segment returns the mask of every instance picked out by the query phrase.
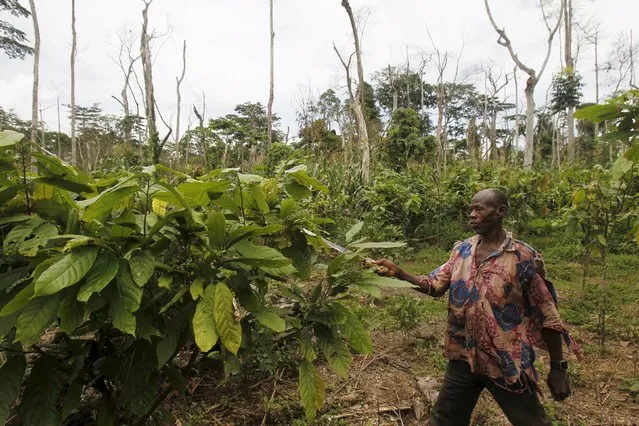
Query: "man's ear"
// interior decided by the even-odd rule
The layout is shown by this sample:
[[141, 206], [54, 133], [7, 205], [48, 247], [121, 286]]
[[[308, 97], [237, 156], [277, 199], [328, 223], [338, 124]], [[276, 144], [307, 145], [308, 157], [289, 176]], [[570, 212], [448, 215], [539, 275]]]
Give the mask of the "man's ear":
[[498, 217], [502, 218], [506, 216], [507, 211], [507, 207], [504, 205], [500, 205], [497, 209], [497, 213]]

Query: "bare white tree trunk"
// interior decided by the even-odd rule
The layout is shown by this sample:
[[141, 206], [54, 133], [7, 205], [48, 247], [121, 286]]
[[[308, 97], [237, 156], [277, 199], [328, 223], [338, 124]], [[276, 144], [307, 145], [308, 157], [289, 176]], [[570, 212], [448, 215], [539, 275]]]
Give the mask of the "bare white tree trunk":
[[398, 107], [398, 92], [395, 84], [395, 80], [393, 71], [391, 68], [390, 63], [388, 66], [389, 81], [393, 94], [392, 100], [393, 104], [392, 103], [391, 119], [393, 114]]
[[[38, 120], [38, 105], [39, 83], [39, 70], [40, 48], [40, 42], [41, 44], [39, 25], [36, 11], [35, 0], [29, 0], [34, 32], [33, 77], [32, 100], [31, 139], [35, 144], [37, 140]], [[35, 167], [32, 162], [31, 171], [36, 172]]]
[[[596, 93], [596, 103], [599, 104], [600, 100], [600, 95], [599, 72], [598, 48], [598, 37], [599, 33], [597, 28], [594, 38], [595, 62], [595, 71], [596, 89], [595, 87]], [[595, 140], [599, 134], [599, 122], [595, 122]]]
[[176, 144], [175, 146], [177, 163], [179, 164], [180, 156], [180, 127], [181, 105], [181, 85], [185, 77], [186, 69], [186, 51], [187, 45], [186, 40], [184, 40], [183, 47], [183, 66], [181, 76], [176, 78], [177, 105], [176, 130], [175, 136]]
[[273, 111], [272, 113], [274, 98], [274, 41], [275, 37], [273, 21], [273, 0], [270, 0], [269, 4], [270, 14], [269, 12], [270, 20], [270, 71], [269, 94], [268, 106], [267, 110], [268, 118], [268, 141], [267, 150], [269, 146], [270, 147], [273, 141]]
[[[573, 13], [572, 0], [565, 0], [564, 13], [564, 26], [565, 48], [564, 46], [565, 64], [566, 70], [571, 73], [575, 72], [575, 66], [574, 59], [572, 55], [572, 40], [573, 18]], [[572, 164], [576, 160], [577, 150], [575, 139], [575, 122], [574, 117], [575, 107], [570, 105], [567, 109], [567, 134], [568, 156], [568, 162]]]
[[484, 0], [485, 6], [490, 22], [499, 36], [497, 42], [508, 50], [511, 57], [517, 66], [529, 76], [527, 82], [525, 90], [527, 106], [526, 150], [525, 148], [524, 168], [528, 169], [532, 168], [534, 156], [534, 121], [535, 107], [534, 94], [535, 88], [547, 65], [551, 52], [553, 39], [559, 28], [562, 18], [565, 5], [565, 0], [561, 1], [561, 9], [556, 24], [551, 28], [548, 23], [546, 15], [541, 2], [544, 19], [548, 32], [546, 56], [538, 73], [533, 69], [523, 64], [514, 50], [511, 42], [504, 29], [500, 29], [493, 17], [489, 5], [488, 0]]
[[60, 100], [59, 95], [58, 93], [56, 98], [57, 104], [57, 122], [58, 126], [57, 141], [57, 152], [58, 158], [62, 159], [63, 157], [62, 153], [61, 134], [61, 129], [60, 108]]
[[137, 100], [131, 88], [130, 82], [131, 76], [134, 72], [134, 64], [140, 59], [141, 55], [133, 56], [132, 52], [134, 43], [131, 32], [129, 29], [126, 34], [119, 35], [120, 41], [120, 49], [117, 61], [114, 57], [113, 60], [120, 66], [124, 80], [122, 89], [120, 93], [121, 99], [114, 98], [122, 105], [125, 119], [124, 134], [124, 142], [128, 147], [132, 147], [132, 143], [133, 124], [128, 93], [130, 90], [136, 104]]
[[519, 92], [519, 88], [517, 74], [517, 67], [515, 64], [513, 71], [513, 75], [515, 86], [515, 135], [513, 141], [513, 147], [512, 164], [516, 164], [519, 147], [520, 120], [520, 115]]
[[532, 83], [533, 78], [529, 77], [525, 88], [526, 106], [527, 104], [526, 113], [526, 143], [524, 157], [524, 168], [530, 169], [533, 165], [534, 151], [534, 126], [535, 110], [534, 89], [536, 83]]
[[159, 136], [156, 123], [155, 104], [154, 92], [150, 43], [152, 36], [148, 34], [148, 10], [153, 0], [144, 0], [145, 6], [143, 10], [143, 22], [141, 38], [141, 53], [143, 69], [145, 96], [146, 117], [147, 125], [147, 135], [153, 163], [158, 161], [160, 153], [160, 147]]
[[348, 15], [351, 25], [354, 40], [356, 61], [357, 61], [358, 87], [358, 94], [354, 106], [354, 110], [358, 132], [359, 143], [361, 148], [361, 165], [363, 181], [366, 183], [370, 183], [370, 149], [368, 133], [365, 117], [363, 112], [365, 84], [362, 60], [360, 44], [360, 38], [352, 9], [348, 0], [342, 0], [341, 4], [345, 9]]
[[76, 116], [75, 93], [75, 63], [77, 55], [77, 35], [75, 21], [76, 23], [75, 12], [75, 0], [71, 0], [72, 12], [72, 42], [70, 62], [71, 72], [71, 162], [73, 165], [77, 165], [77, 151], [76, 128]]

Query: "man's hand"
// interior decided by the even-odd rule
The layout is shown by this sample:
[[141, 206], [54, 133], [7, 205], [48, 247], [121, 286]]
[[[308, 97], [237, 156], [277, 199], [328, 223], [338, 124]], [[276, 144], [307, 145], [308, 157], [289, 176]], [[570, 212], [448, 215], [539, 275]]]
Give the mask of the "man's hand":
[[547, 379], [547, 383], [554, 399], [558, 401], [562, 401], [569, 397], [572, 393], [569, 381], [567, 372], [559, 370], [553, 370], [551, 369]]
[[375, 271], [379, 276], [393, 277], [397, 275], [401, 270], [398, 265], [386, 259], [376, 260], [372, 261], [373, 264], [381, 266]]

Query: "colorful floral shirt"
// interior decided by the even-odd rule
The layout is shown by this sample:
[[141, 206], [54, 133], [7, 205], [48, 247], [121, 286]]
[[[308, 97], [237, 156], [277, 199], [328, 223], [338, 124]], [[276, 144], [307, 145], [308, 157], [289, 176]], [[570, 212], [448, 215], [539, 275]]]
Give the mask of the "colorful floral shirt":
[[536, 385], [538, 378], [534, 365], [535, 357], [534, 347], [546, 349], [541, 333], [542, 328], [555, 330], [562, 333], [567, 344], [580, 356], [579, 349], [568, 333], [561, 320], [557, 309], [556, 298], [552, 284], [545, 280], [545, 270], [542, 258], [532, 247], [514, 239], [509, 232], [502, 246], [476, 266], [475, 258], [476, 248], [480, 240], [478, 235], [457, 243], [452, 252], [448, 261], [427, 276], [420, 277], [420, 287], [431, 296], [440, 296], [449, 291], [448, 327], [445, 339], [444, 356], [451, 360], [463, 360], [468, 362], [473, 372], [489, 376], [499, 385], [514, 391], [524, 391], [528, 380]]

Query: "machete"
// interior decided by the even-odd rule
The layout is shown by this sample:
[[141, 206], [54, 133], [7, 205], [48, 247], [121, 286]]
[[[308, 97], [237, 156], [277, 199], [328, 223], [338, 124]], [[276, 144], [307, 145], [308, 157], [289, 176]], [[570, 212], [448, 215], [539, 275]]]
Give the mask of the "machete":
[[[350, 251], [346, 248], [323, 237], [319, 236], [324, 243], [330, 248], [342, 254], [349, 252]], [[317, 234], [305, 228], [302, 228], [302, 232], [310, 236], [314, 237], [318, 237]], [[366, 257], [363, 259], [369, 264], [373, 262], [373, 259]]]

